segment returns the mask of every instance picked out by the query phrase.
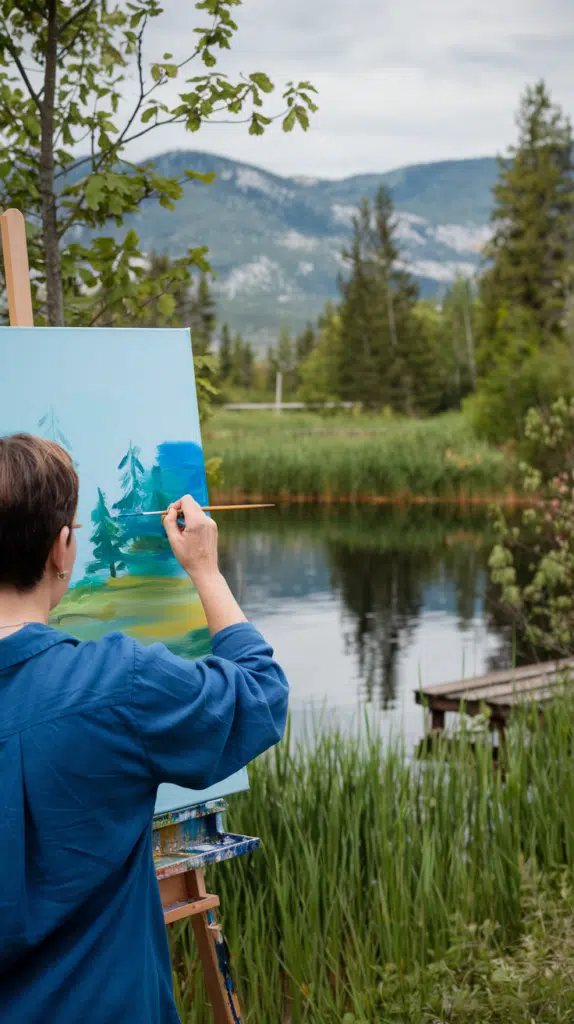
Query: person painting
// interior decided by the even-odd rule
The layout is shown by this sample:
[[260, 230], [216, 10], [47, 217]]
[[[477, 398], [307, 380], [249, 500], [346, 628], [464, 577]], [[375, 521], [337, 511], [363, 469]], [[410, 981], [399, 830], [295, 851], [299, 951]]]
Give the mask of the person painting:
[[[48, 616], [65, 594], [74, 565], [78, 479], [69, 455], [53, 442], [23, 434], [0, 438], [0, 1017], [2, 1024], [175, 1024], [177, 1020], [166, 931], [152, 856], [151, 822], [158, 784], [166, 782], [201, 790], [233, 774], [282, 738], [287, 715], [288, 685], [268, 643], [245, 618], [218, 569], [216, 525], [188, 495], [170, 507], [164, 525], [174, 554], [197, 588], [212, 637], [212, 655], [194, 662], [175, 657], [161, 644], [144, 647], [120, 632], [86, 643], [48, 627]], [[177, 525], [182, 512], [186, 527]]]

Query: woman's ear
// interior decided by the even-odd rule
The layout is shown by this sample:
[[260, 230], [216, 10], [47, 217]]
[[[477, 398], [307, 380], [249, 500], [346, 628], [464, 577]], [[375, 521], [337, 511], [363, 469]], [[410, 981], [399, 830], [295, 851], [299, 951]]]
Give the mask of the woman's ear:
[[69, 545], [71, 536], [71, 531], [69, 526], [64, 526], [60, 531], [51, 549], [50, 558], [54, 568], [57, 573], [61, 573], [65, 571], [68, 558]]

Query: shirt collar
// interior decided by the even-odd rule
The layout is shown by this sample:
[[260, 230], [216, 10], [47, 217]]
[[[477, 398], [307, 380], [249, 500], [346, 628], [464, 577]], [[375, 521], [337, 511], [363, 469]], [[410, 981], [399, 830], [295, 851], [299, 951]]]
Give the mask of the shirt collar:
[[0, 672], [27, 660], [57, 644], [65, 641], [77, 643], [76, 639], [67, 634], [40, 623], [31, 623], [0, 640]]

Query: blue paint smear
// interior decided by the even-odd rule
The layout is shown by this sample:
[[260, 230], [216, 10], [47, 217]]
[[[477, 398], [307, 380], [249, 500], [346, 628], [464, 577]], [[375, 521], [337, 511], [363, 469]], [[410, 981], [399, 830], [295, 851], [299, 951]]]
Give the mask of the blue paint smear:
[[191, 494], [200, 505], [206, 505], [208, 500], [203, 451], [199, 445], [192, 442], [165, 442], [158, 447], [157, 454], [157, 463], [161, 472], [162, 486], [172, 501], [186, 494]]

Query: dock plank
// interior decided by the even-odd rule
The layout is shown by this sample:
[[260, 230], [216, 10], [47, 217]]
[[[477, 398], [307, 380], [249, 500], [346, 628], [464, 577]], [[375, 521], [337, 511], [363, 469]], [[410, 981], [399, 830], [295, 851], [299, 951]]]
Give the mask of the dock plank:
[[484, 706], [491, 708], [493, 721], [505, 723], [512, 708], [521, 704], [533, 702], [539, 705], [547, 702], [563, 690], [562, 681], [569, 673], [574, 686], [574, 659], [570, 658], [493, 672], [482, 676], [426, 687], [415, 692], [416, 703], [428, 705], [433, 723], [437, 723], [440, 730], [444, 727], [444, 712], [458, 712], [463, 708], [470, 715], [477, 715]]
[[532, 677], [546, 677], [550, 673], [556, 673], [569, 668], [574, 670], [574, 659], [570, 658], [557, 661], [539, 663], [508, 670], [500, 670], [481, 676], [445, 683], [432, 685], [423, 688], [422, 693], [427, 696], [457, 694], [470, 690], [475, 691], [511, 681], [519, 682]]

